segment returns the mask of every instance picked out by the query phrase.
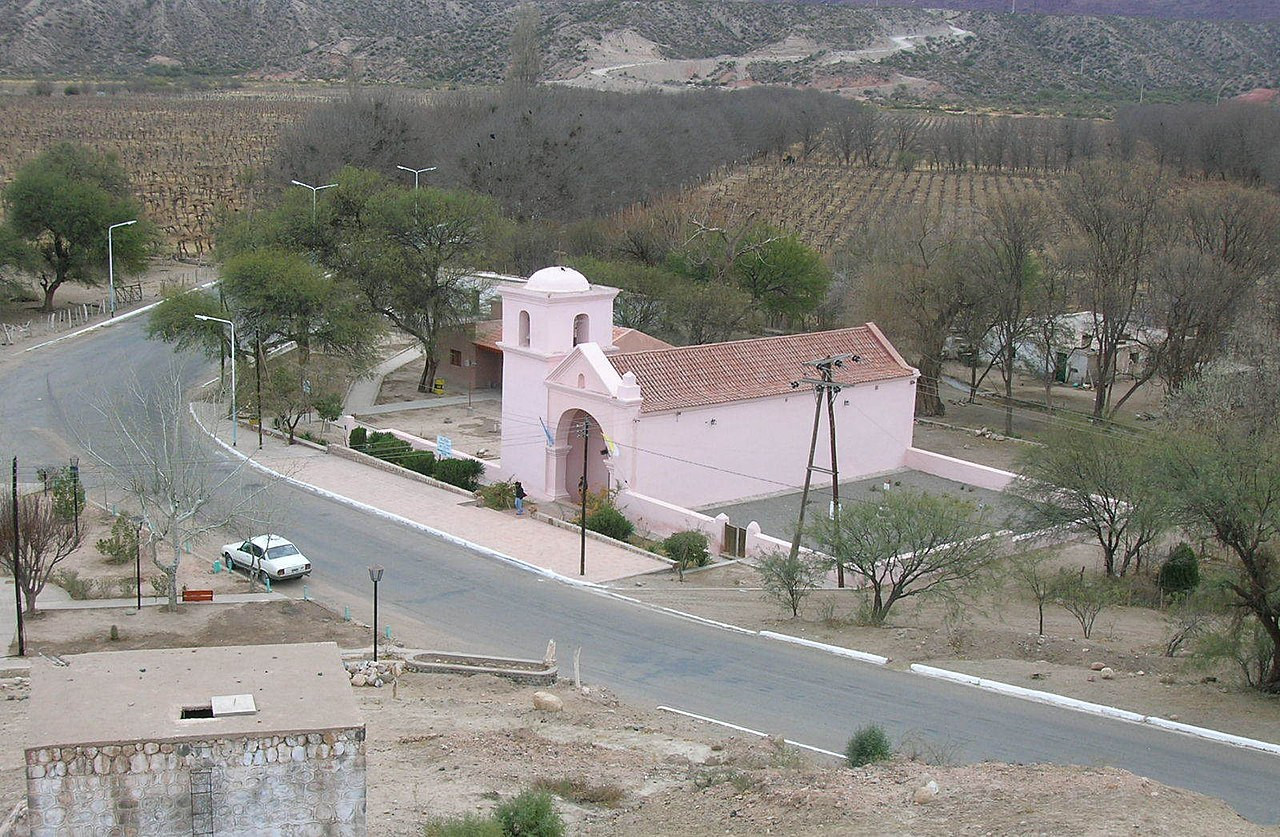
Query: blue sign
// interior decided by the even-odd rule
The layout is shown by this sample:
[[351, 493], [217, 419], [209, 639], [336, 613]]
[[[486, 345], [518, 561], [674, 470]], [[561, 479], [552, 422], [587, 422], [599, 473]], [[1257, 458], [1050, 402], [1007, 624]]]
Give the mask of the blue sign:
[[437, 458], [452, 458], [453, 454], [452, 441], [450, 437], [438, 435], [436, 440]]

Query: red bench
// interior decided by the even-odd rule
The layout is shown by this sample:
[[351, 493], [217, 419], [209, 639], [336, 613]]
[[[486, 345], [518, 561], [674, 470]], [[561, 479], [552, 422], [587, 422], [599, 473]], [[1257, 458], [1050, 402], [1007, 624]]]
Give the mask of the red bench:
[[190, 590], [184, 588], [182, 592], [182, 602], [213, 602], [214, 593], [212, 589]]

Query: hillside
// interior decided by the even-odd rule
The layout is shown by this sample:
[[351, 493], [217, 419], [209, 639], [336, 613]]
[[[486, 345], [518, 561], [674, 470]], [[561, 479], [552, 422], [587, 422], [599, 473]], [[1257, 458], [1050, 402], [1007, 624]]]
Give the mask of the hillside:
[[[1088, 17], [855, 7], [814, 3], [553, 0], [540, 5], [545, 78], [597, 82], [626, 65], [648, 68], [665, 62], [702, 61], [702, 65], [677, 64], [653, 84], [747, 85], [767, 81], [842, 90], [859, 95], [934, 98], [962, 103], [1029, 105], [1133, 99], [1137, 92], [1167, 99], [1212, 98], [1221, 87], [1229, 94], [1280, 84], [1280, 24], [1120, 17]], [[212, 75], [285, 80], [342, 79], [356, 73], [365, 81], [443, 85], [491, 83], [502, 78], [517, 0], [261, 0], [252, 4], [219, 0], [0, 0], [0, 76], [160, 76]], [[591, 57], [622, 32], [653, 48], [610, 66], [591, 65]], [[1063, 9], [1105, 7], [1105, 0], [1051, 0]], [[1210, 7], [1204, 0], [1167, 4], [1191, 16]], [[1111, 0], [1109, 6], [1135, 12], [1153, 4], [1145, 0]], [[1252, 0], [1237, 7], [1262, 12], [1273, 4]]]
[[[1261, 22], [1280, 20], [1280, 7], [1271, 0], [1234, 0], [1230, 3], [1219, 0], [1015, 0], [1017, 12], [1024, 14], [1038, 14], [1148, 17], [1168, 19], [1232, 20]], [[908, 8], [933, 8], [939, 5], [938, 0], [894, 0], [890, 3], [877, 0], [812, 0], [818, 2], [865, 7], [890, 5]], [[1003, 12], [1010, 10], [1010, 0], [945, 0], [946, 9]]]

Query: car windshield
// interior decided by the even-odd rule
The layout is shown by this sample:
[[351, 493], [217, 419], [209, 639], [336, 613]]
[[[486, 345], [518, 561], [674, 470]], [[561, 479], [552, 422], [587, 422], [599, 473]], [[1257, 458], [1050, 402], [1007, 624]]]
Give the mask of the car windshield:
[[274, 546], [267, 550], [267, 557], [271, 559], [277, 559], [300, 554], [294, 545], [290, 544], [284, 544], [286, 545]]

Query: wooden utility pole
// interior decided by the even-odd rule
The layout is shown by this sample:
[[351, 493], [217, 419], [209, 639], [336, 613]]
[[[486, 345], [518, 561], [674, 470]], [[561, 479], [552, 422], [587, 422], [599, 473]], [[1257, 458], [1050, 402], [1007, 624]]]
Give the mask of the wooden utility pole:
[[[813, 472], [830, 474], [832, 479], [832, 510], [834, 518], [837, 546], [839, 541], [839, 498], [837, 448], [834, 398], [844, 386], [850, 385], [835, 380], [835, 370], [842, 368], [847, 363], [856, 363], [862, 361], [858, 354], [841, 354], [805, 363], [818, 372], [818, 377], [807, 377], [792, 383], [794, 389], [806, 384], [814, 388], [816, 399], [814, 420], [810, 449], [796, 530], [789, 555], [793, 560], [798, 554], [803, 528], [805, 513]], [[830, 469], [814, 465], [818, 432], [824, 395], [827, 403], [831, 462]], [[838, 587], [844, 588], [845, 584], [843, 562], [837, 554], [836, 561]]]

